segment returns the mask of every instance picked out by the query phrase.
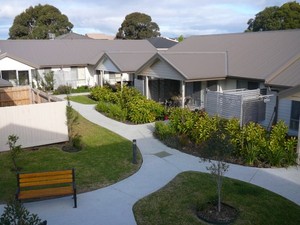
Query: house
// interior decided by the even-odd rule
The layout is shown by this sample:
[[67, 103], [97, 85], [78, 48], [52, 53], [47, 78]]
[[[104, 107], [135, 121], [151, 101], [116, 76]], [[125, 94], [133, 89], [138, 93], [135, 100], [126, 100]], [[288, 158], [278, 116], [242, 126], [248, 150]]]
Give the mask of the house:
[[[115, 57], [115, 53], [119, 53], [124, 56], [127, 52], [127, 61], [131, 60], [134, 65], [136, 60], [140, 61], [138, 55], [145, 53], [155, 54], [156, 48], [147, 41], [143, 40], [136, 41], [130, 40], [116, 40], [112, 41], [106, 40], [80, 39], [56, 39], [54, 40], [10, 40], [0, 41], [0, 75], [3, 79], [11, 81], [15, 85], [31, 85], [36, 86], [38, 78], [43, 76], [51, 71], [54, 73], [55, 84], [55, 88], [61, 85], [70, 85], [74, 87], [86, 85], [91, 86], [103, 84], [103, 80], [114, 83], [121, 81], [132, 82], [134, 78], [128, 74], [122, 75], [123, 72], [117, 67], [122, 64], [115, 65], [108, 57]], [[141, 65], [139, 64], [132, 68], [121, 67], [126, 72], [131, 72]], [[148, 58], [140, 58], [146, 60]]]
[[260, 89], [262, 95], [269, 97], [263, 108], [264, 118], [259, 122], [267, 127], [277, 120], [284, 120], [290, 129], [290, 134], [296, 135], [299, 127], [300, 102], [289, 98], [279, 98], [280, 94], [290, 90], [299, 90], [300, 80], [300, 30], [279, 31], [210, 35], [192, 36], [172, 46], [165, 46], [164, 50], [147, 40], [104, 40], [82, 39], [30, 40], [12, 40], [0, 41], [0, 68], [1, 78], [11, 81], [14, 85], [35, 84], [38, 76], [43, 77], [46, 73], [53, 71], [55, 78], [55, 89], [60, 85], [67, 84], [73, 87], [84, 85], [102, 85], [106, 82], [112, 84], [125, 82], [136, 87], [148, 98], [161, 102], [171, 98], [176, 97], [182, 107], [188, 102], [194, 108], [203, 108], [207, 102], [207, 90], [221, 92], [228, 90], [245, 89], [251, 90]]
[[205, 103], [207, 89], [221, 92], [225, 90], [238, 89], [244, 88], [249, 89], [261, 89], [263, 94], [270, 96], [270, 102], [266, 103], [265, 114], [265, 118], [261, 123], [267, 127], [276, 120], [284, 120], [290, 129], [290, 134], [296, 135], [298, 130], [300, 103], [287, 99], [278, 99], [278, 93], [290, 88], [295, 87], [298, 91], [300, 82], [300, 30], [290, 30], [286, 31], [280, 31], [248, 33], [215, 35], [192, 36], [177, 44], [169, 49], [165, 52], [158, 52], [137, 71], [138, 74], [144, 77], [147, 97], [158, 101], [162, 101], [173, 96], [179, 96], [181, 100], [181, 104], [183, 107], [187, 97], [191, 99], [192, 104], [197, 107], [204, 107]]

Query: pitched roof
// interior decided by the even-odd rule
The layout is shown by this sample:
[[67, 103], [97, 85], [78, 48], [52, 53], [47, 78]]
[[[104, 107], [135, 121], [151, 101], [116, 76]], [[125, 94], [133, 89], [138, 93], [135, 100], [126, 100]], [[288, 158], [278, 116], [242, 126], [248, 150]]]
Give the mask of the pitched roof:
[[226, 78], [227, 73], [226, 58], [226, 52], [166, 52], [162, 53], [159, 53], [164, 60], [166, 61], [174, 68], [179, 72], [188, 80], [201, 80], [218, 79], [222, 79]]
[[13, 85], [8, 81], [1, 78], [0, 79], [0, 87], [12, 87]]
[[93, 39], [109, 40], [114, 40], [115, 38], [115, 36], [105, 34], [99, 33], [88, 33], [84, 36], [86, 36]]
[[[233, 34], [213, 35], [192, 36], [179, 43], [168, 50], [168, 52], [227, 52], [228, 75], [229, 77], [250, 78], [264, 80], [266, 79], [279, 69], [290, 60], [299, 54], [300, 50], [300, 30], [289, 30], [285, 31], [280, 31], [260, 32]], [[200, 66], [198, 71], [201, 71]]]
[[161, 37], [152, 37], [154, 38], [149, 38], [147, 39], [152, 45], [158, 49], [167, 49], [172, 47], [178, 43], [178, 42], [167, 38]]
[[111, 41], [107, 40], [79, 39], [63, 39], [61, 40], [10, 40], [0, 41], [0, 46], [1, 52], [5, 52], [9, 54], [17, 56], [27, 61], [37, 65], [41, 68], [46, 67], [78, 66], [91, 65], [95, 65], [105, 52], [113, 51], [114, 52], [130, 51], [135, 52], [155, 52], [156, 50], [147, 40], [115, 40]]
[[155, 54], [154, 50], [149, 52], [109, 52], [105, 54], [117, 67], [120, 71], [125, 72], [134, 72], [138, 69], [154, 55]]
[[71, 32], [70, 32], [66, 34], [65, 34], [55, 37], [55, 39], [91, 39], [87, 36]]

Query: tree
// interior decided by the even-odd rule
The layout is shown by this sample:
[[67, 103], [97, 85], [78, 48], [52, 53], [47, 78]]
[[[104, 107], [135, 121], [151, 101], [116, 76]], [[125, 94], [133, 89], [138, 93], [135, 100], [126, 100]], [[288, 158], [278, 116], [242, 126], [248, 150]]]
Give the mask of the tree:
[[142, 13], [136, 12], [126, 15], [125, 19], [121, 25], [116, 36], [117, 39], [143, 39], [160, 36], [159, 27], [155, 22], [152, 22], [152, 20], [150, 16]]
[[230, 134], [226, 131], [225, 127], [226, 121], [221, 119], [218, 122], [218, 129], [211, 134], [209, 139], [205, 143], [202, 151], [205, 158], [202, 158], [203, 161], [209, 161], [211, 165], [206, 168], [212, 174], [216, 181], [217, 187], [217, 197], [218, 195], [217, 205], [218, 213], [222, 212], [221, 211], [222, 195], [222, 189], [224, 174], [229, 170], [229, 165], [225, 161], [226, 158], [231, 155], [231, 153], [233, 146], [230, 140]]
[[178, 42], [182, 42], [184, 40], [184, 36], [182, 35], [181, 34], [178, 38]]
[[250, 32], [275, 30], [279, 30], [296, 29], [300, 28], [300, 4], [294, 1], [295, 2], [289, 2], [284, 4], [280, 7], [276, 6], [271, 7], [267, 7], [262, 11], [257, 14], [256, 13], [255, 19], [251, 18], [248, 22], [248, 27], [246, 31], [246, 32]]
[[10, 135], [9, 134], [8, 139], [7, 145], [8, 143], [10, 150], [10, 157], [12, 161], [13, 165], [13, 169], [16, 171], [17, 171], [21, 168], [18, 168], [16, 160], [18, 156], [22, 151], [21, 145], [16, 145], [16, 143], [19, 138], [18, 136], [14, 135]]
[[54, 34], [57, 36], [70, 32], [74, 25], [69, 21], [67, 16], [63, 14], [55, 7], [47, 4], [43, 5], [40, 4], [34, 7], [30, 7], [20, 14], [15, 17], [12, 27], [9, 30], [9, 39], [47, 39], [50, 33]]

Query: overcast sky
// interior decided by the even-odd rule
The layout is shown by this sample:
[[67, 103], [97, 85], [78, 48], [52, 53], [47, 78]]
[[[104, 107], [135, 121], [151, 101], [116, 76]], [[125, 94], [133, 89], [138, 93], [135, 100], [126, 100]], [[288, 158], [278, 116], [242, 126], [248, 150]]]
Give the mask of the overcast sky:
[[167, 37], [177, 37], [181, 35], [186, 36], [203, 34], [232, 33], [243, 32], [247, 27], [247, 22], [250, 18], [254, 18], [257, 13], [270, 6], [280, 6], [289, 0], [159, 0], [155, 1], [151, 0], [72, 0], [0, 0], [0, 39], [7, 39], [10, 27], [12, 26], [14, 18], [30, 6], [49, 4], [54, 6], [69, 18], [69, 21], [74, 24], [73, 32], [82, 34], [91, 33], [103, 33], [111, 35], [115, 35], [125, 18], [125, 16], [133, 12], [141, 12], [150, 15], [152, 20], [158, 24], [160, 28], [161, 35]]

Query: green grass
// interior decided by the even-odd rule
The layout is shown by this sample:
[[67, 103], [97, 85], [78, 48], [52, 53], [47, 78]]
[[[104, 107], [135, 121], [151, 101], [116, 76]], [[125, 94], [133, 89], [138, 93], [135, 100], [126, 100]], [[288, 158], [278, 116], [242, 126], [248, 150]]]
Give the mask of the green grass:
[[97, 101], [95, 101], [90, 98], [89, 99], [89, 95], [80, 95], [76, 96], [71, 96], [68, 98], [72, 101], [77, 102], [83, 104], [97, 104]]
[[[149, 196], [137, 202], [133, 208], [137, 224], [142, 225], [194, 225], [202, 224], [198, 219], [194, 212], [207, 202], [216, 198], [216, 184], [210, 174], [199, 173], [195, 172], [186, 172], [179, 175], [165, 187]], [[275, 225], [295, 225], [300, 224], [300, 206], [278, 195], [259, 187], [243, 182], [227, 178], [224, 180], [223, 193], [223, 201], [239, 210], [239, 215], [237, 219], [233, 224], [254, 225], [266, 225], [270, 224]]]
[[[62, 151], [60, 146], [42, 147], [35, 150], [34, 149], [23, 151], [17, 160], [17, 165], [22, 168], [21, 172], [32, 172], [58, 170], [72, 168], [76, 168], [76, 182], [79, 193], [103, 187], [116, 182], [129, 176], [139, 169], [141, 162], [141, 158], [139, 155], [139, 164], [132, 164], [132, 143], [110, 131], [94, 124], [79, 116], [78, 125], [74, 128], [82, 137], [83, 145], [83, 150], [75, 153], [70, 153]], [[0, 202], [4, 202], [14, 196], [17, 187], [15, 172], [11, 171], [12, 165], [8, 152], [0, 153]]]

